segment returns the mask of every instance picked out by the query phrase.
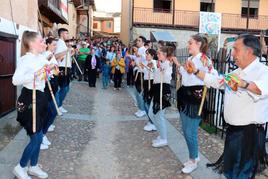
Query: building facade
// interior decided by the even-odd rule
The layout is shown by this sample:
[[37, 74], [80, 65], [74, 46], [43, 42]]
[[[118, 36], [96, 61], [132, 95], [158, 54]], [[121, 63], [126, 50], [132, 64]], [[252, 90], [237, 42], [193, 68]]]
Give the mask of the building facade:
[[96, 34], [103, 35], [119, 35], [121, 27], [121, 13], [114, 13], [98, 12], [94, 12], [94, 14], [93, 21], [94, 19], [93, 25], [93, 29]]
[[[142, 31], [144, 36], [149, 37], [149, 31], [162, 31], [167, 30], [171, 33], [178, 39], [180, 39], [177, 44], [184, 45], [185, 43], [181, 43], [182, 38], [186, 39], [191, 35], [198, 31], [199, 23], [199, 17], [200, 11], [221, 13], [222, 20], [221, 25], [222, 36], [221, 39], [225, 39], [228, 34], [233, 34], [242, 33], [248, 31], [257, 33], [261, 30], [268, 28], [268, 9], [266, 8], [268, 4], [268, 0], [250, 0], [250, 4], [247, 0], [190, 0], [192, 1], [184, 0], [150, 0], [146, 1], [138, 0], [122, 0], [122, 28], [121, 39], [126, 43], [128, 43], [136, 37]], [[246, 13], [249, 8], [249, 14]]]

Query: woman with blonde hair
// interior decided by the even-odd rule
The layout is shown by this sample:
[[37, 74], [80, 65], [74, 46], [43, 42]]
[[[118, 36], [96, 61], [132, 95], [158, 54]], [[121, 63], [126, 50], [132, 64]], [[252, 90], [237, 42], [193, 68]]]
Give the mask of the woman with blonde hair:
[[[13, 78], [13, 84], [17, 86], [22, 85], [23, 87], [20, 95], [17, 102], [17, 120], [26, 131], [30, 139], [29, 144], [25, 148], [19, 163], [14, 169], [13, 172], [17, 178], [22, 179], [30, 179], [29, 174], [41, 178], [47, 178], [48, 174], [41, 169], [38, 163], [39, 154], [43, 136], [43, 127], [44, 121], [46, 117], [48, 109], [48, 104], [47, 97], [44, 92], [45, 84], [45, 79], [36, 76], [37, 72], [45, 66], [48, 65], [48, 62], [43, 55], [41, 55], [45, 48], [44, 42], [42, 38], [38, 33], [29, 31], [24, 31], [22, 38], [22, 49], [24, 49], [26, 53], [18, 60], [18, 64], [15, 72]], [[36, 118], [35, 131], [33, 128], [34, 123], [33, 122], [33, 93], [36, 89], [36, 109], [35, 114]], [[30, 162], [30, 166], [28, 169], [28, 162]]]

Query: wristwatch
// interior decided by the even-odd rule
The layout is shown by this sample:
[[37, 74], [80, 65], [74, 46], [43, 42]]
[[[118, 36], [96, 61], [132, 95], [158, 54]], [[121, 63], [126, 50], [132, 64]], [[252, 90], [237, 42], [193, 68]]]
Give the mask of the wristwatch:
[[194, 75], [197, 75], [200, 71], [198, 68], [196, 72], [194, 72]]

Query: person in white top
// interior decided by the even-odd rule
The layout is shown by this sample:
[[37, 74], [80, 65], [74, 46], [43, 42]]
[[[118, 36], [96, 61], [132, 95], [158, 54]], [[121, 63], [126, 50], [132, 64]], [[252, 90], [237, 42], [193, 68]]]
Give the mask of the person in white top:
[[171, 78], [172, 72], [172, 64], [168, 59], [168, 47], [164, 46], [158, 50], [157, 54], [159, 62], [157, 67], [155, 71], [154, 72], [154, 77], [152, 89], [151, 88], [152, 94], [152, 99], [149, 110], [149, 116], [153, 122], [157, 129], [157, 130], [160, 134], [161, 135], [156, 138], [158, 139], [153, 140], [152, 145], [154, 147], [162, 147], [167, 145], [168, 144], [167, 137], [167, 129], [165, 115], [165, 111], [167, 107], [171, 106], [170, 101], [169, 102], [171, 95], [170, 85], [172, 77]]
[[[46, 82], [45, 92], [47, 96], [48, 100], [48, 114], [45, 121], [43, 128], [43, 134], [44, 134], [41, 146], [40, 148], [41, 150], [48, 149], [51, 144], [46, 135], [48, 131], [53, 131], [55, 127], [53, 124], [54, 121], [57, 115], [57, 111], [51, 96], [49, 88], [47, 83]], [[54, 54], [56, 47], [56, 43], [57, 43], [56, 39], [50, 37], [46, 39], [47, 50], [42, 54], [47, 60], [49, 64], [53, 64], [57, 66], [58, 66], [58, 63], [54, 55]], [[54, 76], [50, 78], [50, 82], [53, 94], [55, 95], [58, 90], [58, 76], [56, 75], [52, 75]]]
[[231, 72], [231, 81], [223, 80], [224, 76], [213, 75], [205, 72], [200, 69], [191, 61], [187, 62], [187, 66], [192, 69], [195, 74], [199, 79], [203, 80], [205, 85], [209, 87], [220, 88], [225, 89], [224, 102], [224, 117], [228, 127], [226, 133], [226, 139], [224, 149], [224, 153], [216, 165], [223, 163], [223, 172], [227, 179], [236, 178], [254, 178], [256, 172], [264, 170], [267, 165], [267, 155], [265, 149], [265, 133], [264, 124], [268, 122], [268, 71], [268, 67], [258, 61], [261, 54], [260, 42], [258, 38], [252, 35], [240, 35], [234, 43], [232, 55], [235, 61], [235, 63], [239, 68]]
[[[141, 64], [142, 71], [144, 74], [143, 90], [144, 89], [143, 95], [145, 110], [148, 116], [149, 108], [149, 106], [151, 102], [151, 97], [150, 93], [149, 93], [152, 86], [153, 86], [154, 72], [155, 71], [157, 67], [156, 62], [154, 59], [156, 56], [156, 51], [153, 49], [148, 49], [146, 52], [146, 62]], [[149, 120], [145, 127], [144, 126], [144, 130], [149, 132], [151, 131], [155, 131], [156, 129], [156, 128], [151, 119], [149, 117]]]
[[135, 54], [135, 58], [134, 58], [136, 66], [135, 65], [134, 72], [136, 73], [135, 76], [135, 84], [136, 90], [135, 95], [137, 103], [139, 110], [134, 114], [138, 117], [142, 117], [146, 115], [146, 113], [143, 98], [143, 88], [142, 90], [143, 82], [143, 72], [142, 72], [140, 64], [145, 63], [146, 61], [146, 55], [145, 53], [147, 49], [144, 47], [145, 41], [146, 43], [146, 38], [142, 36], [139, 36], [136, 41], [136, 44], [138, 48], [137, 52]]
[[[19, 163], [14, 169], [13, 172], [15, 176], [21, 179], [30, 179], [28, 174], [36, 176], [42, 178], [47, 178], [48, 174], [41, 169], [38, 164], [38, 160], [40, 148], [40, 144], [42, 143], [43, 133], [42, 131], [43, 127], [43, 123], [46, 117], [48, 108], [47, 98], [44, 92], [45, 84], [45, 80], [35, 74], [46, 65], [48, 65], [48, 61], [41, 55], [45, 48], [44, 42], [42, 38], [38, 33], [29, 31], [25, 31], [22, 36], [22, 49], [24, 49], [26, 53], [18, 60], [18, 64], [12, 80], [13, 84], [17, 86], [22, 85], [23, 87], [20, 95], [17, 102], [17, 120], [26, 131], [29, 136], [30, 140], [29, 144], [25, 148]], [[33, 131], [33, 125], [32, 121], [33, 117], [32, 112], [32, 95], [35, 84], [36, 92], [36, 132]], [[28, 169], [28, 164], [30, 161], [30, 166]]]
[[[56, 92], [56, 97], [59, 108], [59, 110], [63, 113], [69, 112], [64, 108], [63, 108], [62, 104], [69, 90], [70, 77], [71, 61], [71, 55], [65, 42], [68, 38], [68, 30], [64, 28], [60, 28], [58, 31], [59, 39], [57, 42], [57, 46], [55, 51], [55, 55], [56, 59], [59, 63], [59, 67], [60, 73], [58, 79], [59, 85], [59, 89], [57, 93]], [[66, 73], [67, 71], [67, 75]]]
[[[177, 66], [182, 78], [182, 85], [177, 92], [177, 105], [180, 115], [184, 137], [186, 141], [189, 153], [189, 161], [185, 162], [182, 171], [184, 173], [190, 173], [197, 168], [197, 164], [199, 160], [198, 153], [198, 128], [201, 121], [201, 117], [198, 113], [201, 101], [204, 86], [204, 82], [194, 75], [190, 69], [187, 69], [178, 63], [177, 59], [172, 60]], [[213, 70], [212, 63], [209, 58], [205, 55], [207, 51], [208, 47], [208, 42], [206, 38], [198, 35], [192, 35], [188, 42], [188, 49], [190, 56], [188, 60], [194, 64], [201, 70], [205, 72], [212, 71]]]

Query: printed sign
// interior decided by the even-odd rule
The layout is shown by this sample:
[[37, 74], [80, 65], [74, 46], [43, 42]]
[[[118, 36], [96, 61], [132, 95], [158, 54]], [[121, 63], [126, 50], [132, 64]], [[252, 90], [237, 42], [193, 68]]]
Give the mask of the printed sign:
[[199, 33], [203, 33], [211, 35], [219, 35], [221, 31], [221, 13], [202, 12], [200, 12], [200, 13], [200, 18], [199, 29]]

